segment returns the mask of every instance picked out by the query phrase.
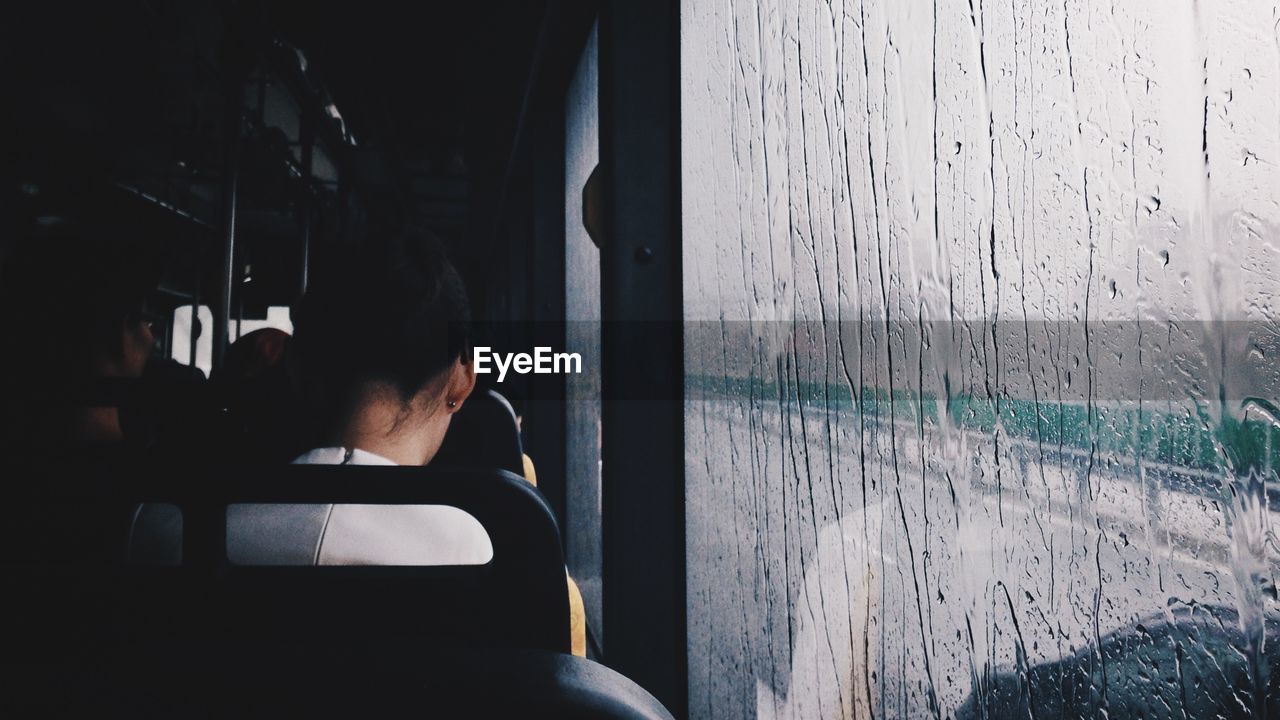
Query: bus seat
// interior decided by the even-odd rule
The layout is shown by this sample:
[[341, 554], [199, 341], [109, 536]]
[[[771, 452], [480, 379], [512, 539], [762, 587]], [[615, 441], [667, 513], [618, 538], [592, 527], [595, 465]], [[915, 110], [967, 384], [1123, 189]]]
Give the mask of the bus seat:
[[[76, 484], [76, 497], [56, 492], [68, 485], [30, 468], [15, 476], [25, 480], [14, 502], [101, 504], [105, 510], [132, 503], [167, 503], [181, 508], [184, 533], [182, 566], [140, 566], [120, 561], [75, 568], [27, 562], [21, 537], [8, 547], [3, 569], [15, 607], [0, 624], [0, 635], [7, 639], [2, 666], [38, 687], [45, 682], [61, 688], [68, 672], [86, 678], [86, 667], [101, 665], [118, 668], [174, 665], [196, 673], [242, 664], [255, 657], [273, 666], [314, 673], [315, 668], [383, 663], [413, 668], [427, 652], [448, 648], [525, 648], [567, 653], [570, 649], [569, 613], [558, 527], [544, 498], [522, 478], [500, 470], [443, 470], [407, 467], [297, 465], [235, 469], [99, 468], [101, 482]], [[234, 566], [225, 551], [226, 506], [241, 503], [339, 503], [448, 505], [468, 511], [488, 532], [495, 554], [487, 565], [462, 567]]]
[[[453, 470], [400, 467], [295, 465], [284, 468], [259, 468], [239, 475], [221, 494], [227, 503], [344, 503], [454, 506], [474, 516], [490, 537], [494, 557], [487, 565], [455, 567], [312, 567], [290, 568], [238, 567], [229, 565], [221, 546], [211, 559], [226, 572], [227, 608], [243, 608], [244, 616], [236, 621], [268, 621], [259, 633], [297, 640], [285, 629], [290, 627], [306, 638], [324, 626], [326, 635], [346, 634], [349, 645], [364, 645], [381, 654], [390, 643], [411, 654], [428, 645], [527, 647], [569, 652], [569, 603], [564, 591], [563, 560], [557, 523], [544, 498], [520, 477], [501, 470]], [[271, 619], [261, 611], [267, 606], [289, 620]], [[200, 562], [200, 558], [187, 551], [186, 562]], [[225, 524], [216, 522], [213, 531], [225, 532]], [[338, 624], [331, 618], [347, 617]]]
[[496, 468], [523, 476], [523, 449], [514, 411], [508, 401], [494, 389], [474, 392], [454, 417], [440, 449], [432, 462], [432, 466], [444, 468]]
[[478, 715], [496, 717], [537, 716], [576, 719], [598, 718], [613, 720], [671, 720], [672, 716], [660, 702], [634, 682], [605, 666], [585, 658], [539, 651], [505, 651], [487, 656], [472, 653], [451, 665], [449, 670], [436, 675], [435, 687], [449, 694], [443, 704], [463, 708], [468, 707]]
[[267, 657], [246, 654], [233, 663], [185, 665], [181, 663], [156, 663], [143, 668], [108, 665], [55, 695], [34, 696], [28, 693], [0, 697], [0, 710], [15, 711], [13, 716], [27, 716], [32, 710], [68, 716], [95, 715], [125, 715], [148, 718], [195, 717], [273, 718], [280, 717], [406, 717], [409, 712], [425, 717], [528, 718], [554, 717], [564, 720], [673, 720], [669, 711], [647, 691], [624, 676], [594, 661], [549, 651], [499, 648], [425, 652], [412, 663], [394, 663], [383, 660], [329, 663], [321, 667], [282, 665]]
[[[273, 687], [265, 701], [260, 694], [246, 707], [229, 708], [236, 717], [310, 716], [401, 717], [406, 709], [421, 709], [423, 716], [498, 718], [548, 717], [569, 720], [671, 720], [672, 715], [648, 692], [624, 676], [597, 662], [569, 655], [536, 650], [495, 649], [434, 653], [412, 668], [375, 665], [358, 668], [342, 665], [329, 667], [318, 677], [288, 676]], [[251, 686], [260, 670], [243, 668], [230, 681], [230, 688]], [[318, 698], [307, 689], [319, 686], [335, 689]]]

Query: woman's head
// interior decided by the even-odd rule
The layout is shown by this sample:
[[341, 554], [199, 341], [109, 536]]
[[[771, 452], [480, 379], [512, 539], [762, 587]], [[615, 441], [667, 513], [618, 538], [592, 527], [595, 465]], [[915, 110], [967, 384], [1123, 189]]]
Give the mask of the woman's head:
[[[451, 417], [469, 395], [475, 380], [468, 347], [469, 305], [461, 278], [447, 259], [439, 243], [424, 233], [409, 230], [376, 242], [332, 268], [332, 272], [317, 279], [298, 309], [295, 319], [295, 343], [300, 380], [322, 414], [331, 434], [349, 440], [354, 432], [363, 439], [382, 437], [382, 442], [409, 442], [429, 459], [438, 448]], [[361, 448], [378, 453], [376, 447]]]

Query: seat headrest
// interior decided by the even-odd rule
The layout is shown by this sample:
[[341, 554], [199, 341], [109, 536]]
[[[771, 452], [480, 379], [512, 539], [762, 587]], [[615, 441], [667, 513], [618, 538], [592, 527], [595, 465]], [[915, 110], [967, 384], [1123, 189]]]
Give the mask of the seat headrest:
[[498, 392], [491, 389], [474, 393], [454, 416], [439, 452], [431, 463], [433, 467], [467, 469], [500, 469], [523, 476], [523, 451], [515, 414], [509, 402]]

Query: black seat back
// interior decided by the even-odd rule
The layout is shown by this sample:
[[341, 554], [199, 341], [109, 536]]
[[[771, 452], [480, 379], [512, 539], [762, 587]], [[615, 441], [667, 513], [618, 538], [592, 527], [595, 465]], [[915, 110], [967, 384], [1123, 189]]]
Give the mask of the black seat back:
[[475, 391], [455, 415], [440, 449], [431, 464], [436, 468], [500, 469], [523, 476], [523, 450], [515, 414], [509, 402], [495, 390]]
[[[435, 717], [500, 718], [555, 718], [566, 720], [671, 720], [672, 716], [652, 695], [624, 676], [596, 662], [568, 655], [528, 649], [447, 652], [429, 655], [411, 666], [374, 665], [360, 670], [338, 665], [321, 676], [288, 679], [263, 699], [260, 692], [251, 706], [234, 708], [234, 716], [270, 717], [291, 716], [399, 717], [408, 711]], [[307, 691], [318, 683], [333, 689], [319, 699]]]
[[[27, 503], [100, 505], [106, 514], [136, 503], [170, 503], [183, 509], [183, 565], [139, 567], [120, 562], [73, 565], [30, 564], [23, 538], [11, 538], [4, 571], [11, 599], [16, 595], [21, 607], [4, 620], [6, 668], [20, 668], [25, 679], [64, 684], [67, 672], [98, 676], [86, 667], [176, 667], [215, 673], [251, 659], [304, 673], [311, 667], [360, 664], [363, 658], [411, 664], [429, 650], [445, 647], [521, 647], [567, 653], [570, 641], [568, 599], [557, 525], [543, 497], [523, 479], [502, 471], [431, 470], [424, 468], [349, 466], [285, 466], [197, 472], [172, 468], [109, 474], [96, 483], [76, 483], [75, 496], [58, 495], [59, 479], [22, 476], [22, 486], [56, 490]], [[461, 508], [475, 517], [490, 535], [494, 558], [487, 565], [460, 567], [242, 567], [229, 564], [225, 550], [226, 506], [240, 503], [440, 504]], [[56, 678], [30, 663], [33, 651], [51, 647], [44, 661], [65, 667]], [[27, 540], [34, 546], [42, 544], [34, 533]]]
[[[672, 720], [672, 716], [656, 698], [628, 678], [594, 661], [568, 655], [526, 650], [517, 650], [489, 654], [465, 653], [448, 668], [434, 674], [436, 694], [445, 704], [471, 708], [478, 715], [493, 717], [517, 717], [529, 714], [527, 708], [536, 708], [536, 716], [580, 720]], [[502, 693], [486, 693], [486, 688], [502, 688]]]
[[213, 542], [185, 549], [186, 562], [217, 568], [222, 580], [224, 615], [232, 624], [227, 633], [261, 620], [268, 625], [253, 629], [253, 637], [275, 636], [291, 644], [311, 644], [306, 638], [317, 633], [343, 639], [348, 649], [360, 644], [384, 655], [392, 645], [410, 653], [427, 646], [453, 645], [470, 647], [509, 646], [568, 651], [569, 611], [558, 529], [546, 500], [522, 478], [500, 470], [436, 470], [402, 467], [289, 466], [243, 473], [218, 492], [218, 510], [224, 503], [334, 503], [447, 505], [468, 511], [486, 529], [493, 547], [493, 560], [485, 566], [445, 567], [237, 567], [228, 565], [223, 547], [225, 525], [221, 511], [203, 523], [186, 521], [188, 543], [199, 536]]

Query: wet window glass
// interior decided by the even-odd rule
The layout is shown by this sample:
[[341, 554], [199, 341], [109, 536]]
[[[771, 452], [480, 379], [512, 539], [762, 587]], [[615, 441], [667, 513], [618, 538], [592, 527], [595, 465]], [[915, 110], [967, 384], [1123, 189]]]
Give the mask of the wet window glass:
[[736, 3], [683, 2], [681, 55], [690, 709], [692, 717], [1127, 717], [1263, 717], [1277, 713], [1276, 533], [1280, 327], [1276, 313], [1280, 274], [1280, 67], [1271, 3], [846, 1], [785, 3], [750, 0]]

